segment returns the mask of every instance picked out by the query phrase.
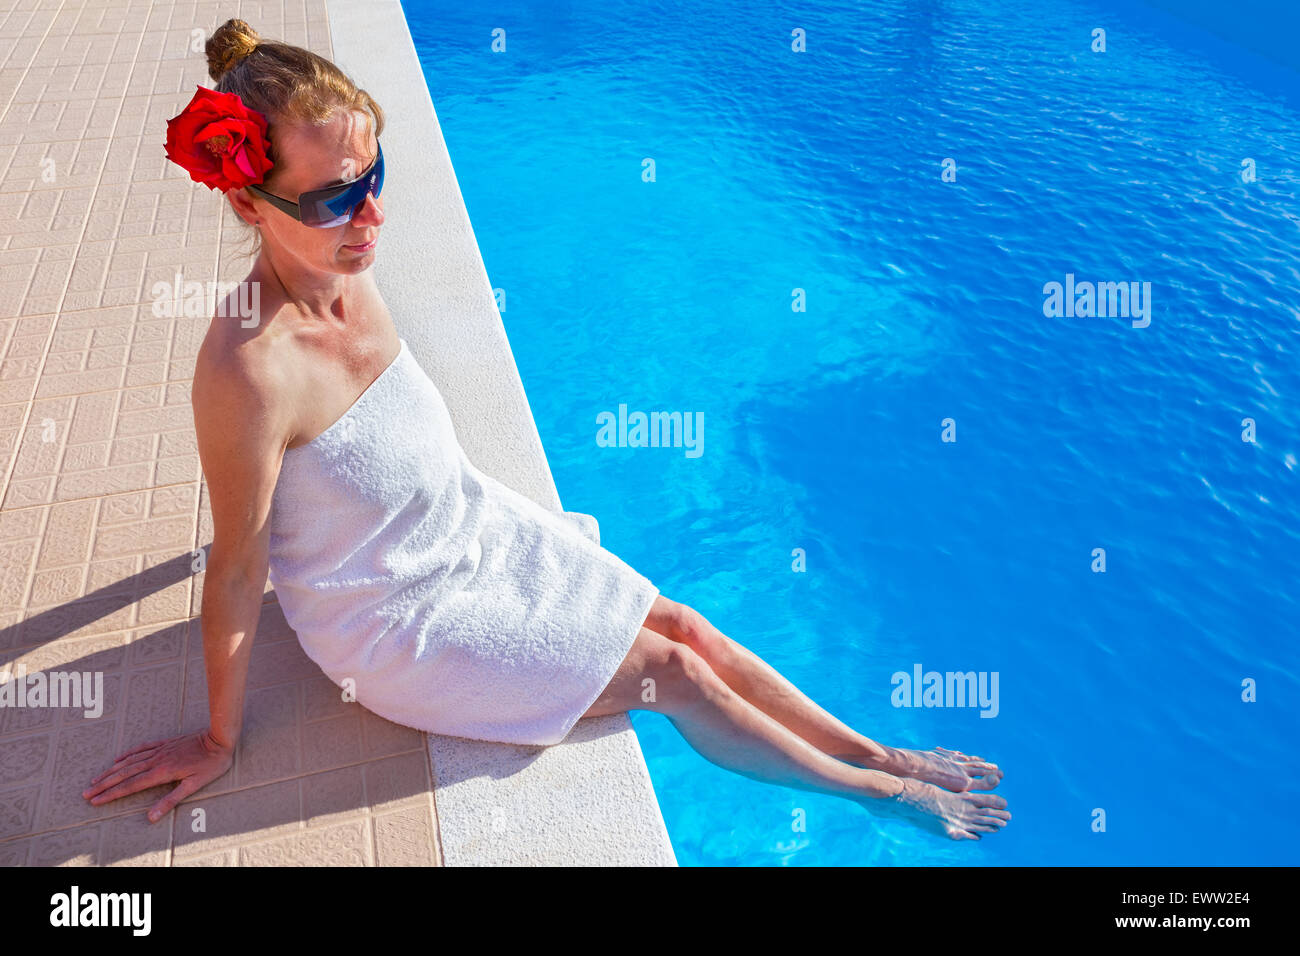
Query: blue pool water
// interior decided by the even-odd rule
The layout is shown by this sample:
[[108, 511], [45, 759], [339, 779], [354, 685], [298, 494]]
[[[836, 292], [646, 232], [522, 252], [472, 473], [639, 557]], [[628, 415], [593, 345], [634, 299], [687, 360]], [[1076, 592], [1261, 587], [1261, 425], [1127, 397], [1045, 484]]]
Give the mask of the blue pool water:
[[[769, 786], [719, 769], [694, 753], [661, 715], [633, 714], [675, 852], [683, 865], [998, 864], [1296, 864], [1297, 605], [1292, 586], [1300, 579], [1300, 264], [1300, 100], [1287, 72], [1119, 2], [826, 2], [479, 4], [405, 1], [404, 6], [492, 285], [506, 292], [503, 320], [565, 508], [597, 514], [605, 546], [774, 665], [821, 705], [868, 736], [902, 747], [944, 745], [999, 762], [1014, 819], [1003, 832], [960, 844], [875, 818], [840, 798]], [[998, 672], [1000, 709], [891, 707], [891, 674], [923, 670]], [[597, 414], [628, 409], [703, 413], [703, 450], [598, 446]], [[1149, 327], [1126, 317], [1046, 317], [1044, 284], [1090, 281], [1151, 283]], [[790, 52], [792, 28], [806, 30], [808, 53]], [[506, 29], [506, 53], [490, 52], [495, 27]], [[1089, 49], [1097, 26], [1107, 30], [1106, 53]], [[1093, 548], [1105, 548], [1106, 573], [1093, 573]], [[956, 159], [956, 182], [942, 180], [943, 159]], [[1255, 160], [1257, 181], [1243, 182], [1242, 159]], [[1243, 418], [1255, 420], [1257, 441], [1242, 441]], [[807, 311], [792, 311], [793, 289], [805, 290]], [[792, 571], [793, 549], [806, 552], [807, 571]], [[654, 158], [656, 181], [642, 181], [644, 158]], [[1242, 701], [1245, 679], [1256, 681], [1257, 701]], [[957, 441], [940, 440], [951, 417]]]

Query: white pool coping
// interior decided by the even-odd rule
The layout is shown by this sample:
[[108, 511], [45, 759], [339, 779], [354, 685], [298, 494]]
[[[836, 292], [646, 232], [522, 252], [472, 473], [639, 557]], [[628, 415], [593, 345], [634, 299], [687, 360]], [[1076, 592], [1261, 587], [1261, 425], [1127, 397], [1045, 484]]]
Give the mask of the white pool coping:
[[[399, 0], [327, 0], [334, 61], [385, 110], [384, 146], [392, 165], [385, 178], [386, 217], [375, 277], [401, 336], [443, 394], [462, 445], [476, 466], [551, 510], [561, 506]], [[442, 856], [446, 865], [677, 865], [637, 736], [626, 714], [580, 721], [565, 741], [549, 748], [511, 746], [429, 734], [428, 748], [435, 779], [434, 796]]]

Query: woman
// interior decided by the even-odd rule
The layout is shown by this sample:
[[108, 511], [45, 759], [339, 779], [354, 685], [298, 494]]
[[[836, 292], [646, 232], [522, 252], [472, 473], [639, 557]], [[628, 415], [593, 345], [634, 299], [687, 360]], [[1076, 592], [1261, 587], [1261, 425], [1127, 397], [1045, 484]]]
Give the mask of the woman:
[[758, 657], [723, 634], [692, 608], [664, 597], [652, 583], [589, 537], [590, 516], [550, 512], [474, 468], [458, 443], [441, 396], [400, 339], [375, 285], [372, 269], [383, 222], [382, 110], [331, 63], [301, 48], [261, 41], [245, 22], [231, 19], [212, 36], [205, 47], [215, 91], [200, 89], [184, 113], [169, 122], [167, 152], [197, 180], [222, 191], [259, 240], [255, 264], [234, 301], [258, 305], [250, 323], [219, 310], [197, 356], [193, 392], [196, 433], [215, 526], [200, 612], [210, 704], [208, 729], [127, 751], [84, 792], [93, 805], [179, 780], [148, 814], [153, 822], [229, 769], [239, 737], [249, 656], [268, 574], [302, 646], [328, 676], [381, 716], [427, 731], [515, 743], [555, 744], [579, 718], [642, 709], [663, 713], [704, 758], [754, 779], [853, 799], [873, 813], [899, 816], [954, 839], [978, 839], [1009, 821], [1005, 799], [989, 792], [1003, 776], [991, 762], [942, 748], [922, 752], [879, 745], [822, 710]]

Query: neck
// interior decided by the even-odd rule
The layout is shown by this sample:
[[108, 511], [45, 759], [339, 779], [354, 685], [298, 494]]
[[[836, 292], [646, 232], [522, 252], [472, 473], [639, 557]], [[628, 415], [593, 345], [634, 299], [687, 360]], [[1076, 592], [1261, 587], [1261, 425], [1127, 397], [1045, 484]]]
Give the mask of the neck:
[[355, 276], [310, 271], [293, 262], [277, 258], [271, 250], [264, 247], [257, 262], [257, 268], [266, 274], [267, 280], [278, 285], [287, 301], [295, 306], [305, 319], [331, 324], [350, 319], [355, 298]]

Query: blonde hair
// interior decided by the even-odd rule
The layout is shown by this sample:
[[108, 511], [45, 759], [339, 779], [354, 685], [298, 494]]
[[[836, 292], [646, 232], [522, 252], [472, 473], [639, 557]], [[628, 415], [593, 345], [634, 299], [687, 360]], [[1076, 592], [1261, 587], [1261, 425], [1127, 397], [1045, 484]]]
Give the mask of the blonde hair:
[[[230, 19], [215, 31], [204, 45], [209, 74], [218, 92], [236, 93], [246, 106], [265, 114], [270, 131], [278, 124], [293, 126], [319, 126], [327, 123], [339, 112], [363, 111], [371, 115], [376, 138], [384, 128], [384, 113], [368, 92], [360, 88], [329, 60], [301, 47], [273, 41], [263, 41], [248, 23], [239, 19]], [[274, 193], [271, 183], [279, 168], [277, 163], [260, 186]], [[249, 226], [253, 239], [252, 256], [260, 250], [260, 234]]]

